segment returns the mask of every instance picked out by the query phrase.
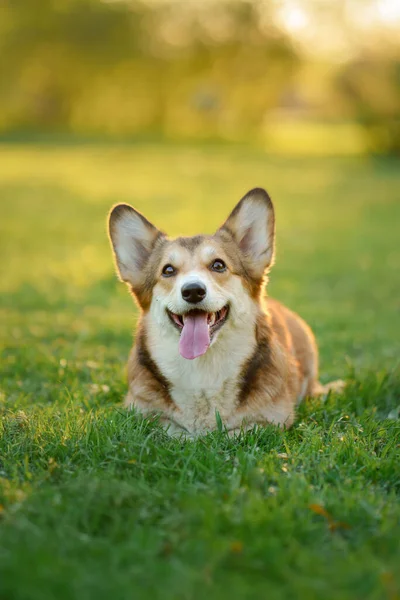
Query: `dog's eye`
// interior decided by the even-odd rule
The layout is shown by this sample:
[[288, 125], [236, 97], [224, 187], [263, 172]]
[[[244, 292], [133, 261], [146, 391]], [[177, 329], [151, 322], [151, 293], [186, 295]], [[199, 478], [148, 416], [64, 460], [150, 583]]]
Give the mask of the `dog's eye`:
[[210, 266], [211, 270], [217, 272], [222, 272], [226, 270], [226, 264], [220, 259], [216, 259]]
[[170, 277], [176, 274], [176, 270], [172, 265], [168, 264], [164, 266], [162, 270], [162, 275], [165, 277]]

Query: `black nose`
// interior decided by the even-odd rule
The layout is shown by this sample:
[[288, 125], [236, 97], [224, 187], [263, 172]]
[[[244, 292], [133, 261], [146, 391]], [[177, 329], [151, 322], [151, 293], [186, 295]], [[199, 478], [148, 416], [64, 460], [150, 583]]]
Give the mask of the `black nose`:
[[181, 290], [182, 296], [184, 300], [188, 302], [193, 304], [201, 302], [205, 298], [206, 294], [206, 287], [201, 283], [197, 282], [195, 283], [189, 283], [184, 285]]

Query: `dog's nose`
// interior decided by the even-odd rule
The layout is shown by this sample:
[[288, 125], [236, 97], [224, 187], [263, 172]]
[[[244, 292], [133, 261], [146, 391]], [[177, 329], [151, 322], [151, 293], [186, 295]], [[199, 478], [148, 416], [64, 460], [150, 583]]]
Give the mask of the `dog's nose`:
[[194, 282], [192, 283], [188, 283], [183, 286], [181, 290], [182, 298], [186, 301], [193, 304], [201, 302], [205, 297], [207, 292], [205, 287], [202, 283], [198, 282]]

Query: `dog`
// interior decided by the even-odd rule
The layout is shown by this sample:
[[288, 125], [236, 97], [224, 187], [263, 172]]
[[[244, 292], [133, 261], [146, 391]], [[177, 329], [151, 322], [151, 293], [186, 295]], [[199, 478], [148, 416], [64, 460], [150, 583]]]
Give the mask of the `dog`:
[[257, 188], [248, 192], [240, 201], [220, 228], [212, 235], [200, 235], [170, 239], [130, 205], [120, 204], [113, 207], [109, 216], [109, 235], [119, 278], [127, 283], [141, 311], [135, 341], [128, 363], [129, 390], [126, 401], [144, 415], [157, 414], [170, 434], [183, 434], [194, 437], [222, 426], [232, 435], [267, 422], [289, 428], [294, 422], [296, 406], [306, 397], [326, 394], [331, 390], [340, 391], [344, 383], [340, 381], [323, 386], [318, 382], [318, 351], [314, 336], [309, 326], [296, 314], [277, 301], [266, 297], [265, 288], [269, 271], [275, 260], [275, 219], [272, 201], [264, 189]]

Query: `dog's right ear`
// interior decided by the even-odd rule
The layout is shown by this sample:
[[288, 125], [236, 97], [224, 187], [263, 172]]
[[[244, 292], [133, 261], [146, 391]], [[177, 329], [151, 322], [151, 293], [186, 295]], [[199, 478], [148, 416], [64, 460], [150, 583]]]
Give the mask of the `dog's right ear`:
[[261, 188], [255, 188], [247, 193], [236, 206], [220, 229], [229, 231], [236, 242], [246, 263], [247, 269], [255, 279], [260, 279], [273, 264], [275, 239], [275, 221], [273, 204], [267, 192]]
[[147, 220], [144, 216], [129, 205], [125, 204], [118, 204], [112, 208], [108, 221], [108, 231], [114, 254], [117, 270], [122, 281], [129, 283], [135, 291], [144, 284], [146, 276], [145, 267], [157, 241], [166, 236]]

